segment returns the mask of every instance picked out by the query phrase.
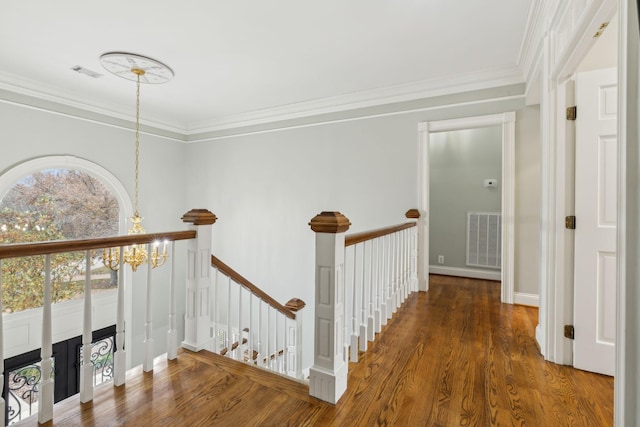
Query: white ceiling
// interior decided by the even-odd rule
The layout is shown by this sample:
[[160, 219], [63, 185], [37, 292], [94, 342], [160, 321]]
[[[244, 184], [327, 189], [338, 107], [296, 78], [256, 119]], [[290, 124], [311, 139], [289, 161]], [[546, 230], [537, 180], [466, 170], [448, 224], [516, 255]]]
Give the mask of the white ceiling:
[[[506, 82], [523, 81], [519, 55], [532, 0], [334, 0], [314, 1], [294, 0], [246, 1], [149, 0], [96, 2], [83, 0], [10, 0], [0, 6], [0, 88], [128, 119], [134, 113], [135, 83], [113, 76], [100, 66], [99, 55], [111, 51], [127, 51], [151, 57], [170, 65], [176, 76], [164, 85], [143, 85], [141, 92], [141, 121], [187, 134], [210, 130], [253, 119], [323, 109], [339, 109], [419, 98], [440, 88], [450, 91], [453, 86], [482, 87], [497, 76]], [[96, 79], [71, 71], [76, 64], [104, 75]]]

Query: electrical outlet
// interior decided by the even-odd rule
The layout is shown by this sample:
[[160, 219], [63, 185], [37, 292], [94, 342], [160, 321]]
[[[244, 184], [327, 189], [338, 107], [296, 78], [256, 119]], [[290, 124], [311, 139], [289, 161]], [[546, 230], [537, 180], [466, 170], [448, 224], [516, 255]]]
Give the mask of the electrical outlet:
[[444, 264], [444, 257], [443, 255], [439, 255], [438, 258], [438, 264]]

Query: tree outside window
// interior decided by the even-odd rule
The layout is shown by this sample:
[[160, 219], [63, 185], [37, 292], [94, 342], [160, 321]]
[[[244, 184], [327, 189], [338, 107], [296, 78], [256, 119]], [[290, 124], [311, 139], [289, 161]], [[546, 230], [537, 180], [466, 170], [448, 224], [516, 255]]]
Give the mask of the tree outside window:
[[[112, 193], [97, 179], [86, 172], [66, 169], [48, 169], [30, 175], [18, 181], [0, 201], [0, 243], [11, 243], [107, 237], [118, 234], [119, 205]], [[5, 259], [2, 263], [3, 305], [4, 312], [14, 312], [42, 306], [44, 279], [44, 256]], [[85, 252], [55, 254], [51, 256], [52, 274], [52, 296], [54, 303], [82, 296], [84, 287]], [[92, 289], [106, 289], [117, 286], [116, 274], [95, 261], [92, 265]]]

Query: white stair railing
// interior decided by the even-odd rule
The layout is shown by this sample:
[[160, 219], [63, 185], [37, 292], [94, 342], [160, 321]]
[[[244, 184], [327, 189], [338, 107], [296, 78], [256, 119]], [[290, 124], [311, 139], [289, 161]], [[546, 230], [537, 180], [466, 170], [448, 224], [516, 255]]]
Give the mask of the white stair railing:
[[[111, 249], [112, 254], [119, 253], [119, 260], [123, 260], [123, 248], [130, 245], [147, 244], [148, 254], [152, 252], [151, 243], [159, 241], [172, 242], [176, 240], [199, 240], [203, 238], [194, 231], [180, 231], [174, 232], [132, 235], [93, 239], [28, 243], [0, 244], [0, 313], [2, 313], [2, 259], [44, 255], [45, 260], [42, 317], [41, 358], [40, 367], [42, 373], [41, 382], [38, 388], [38, 423], [45, 423], [53, 419], [54, 388], [52, 330], [56, 320], [52, 315], [52, 274], [51, 255], [85, 250], [85, 280], [83, 300], [82, 351], [82, 360], [80, 370], [80, 401], [84, 403], [93, 400], [93, 376], [94, 372], [91, 362], [92, 328], [91, 265], [93, 261], [93, 250]], [[113, 264], [113, 268], [121, 268], [118, 277], [116, 327], [116, 350], [114, 356], [114, 386], [119, 386], [125, 383], [126, 355], [124, 348], [125, 336], [124, 313], [124, 269], [122, 263], [117, 267]], [[146, 312], [143, 370], [150, 371], [153, 367], [153, 339], [152, 308], [151, 304], [153, 290], [152, 269], [147, 267], [146, 303], [143, 308]], [[168, 339], [167, 357], [175, 359], [176, 351], [175, 310], [175, 281], [173, 275], [175, 268], [175, 253], [171, 244], [169, 341]], [[1, 397], [4, 391], [4, 351], [3, 342], [5, 334], [2, 316], [0, 314], [0, 413], [4, 413], [7, 402]], [[200, 225], [205, 224], [209, 226], [215, 222], [210, 220], [214, 215], [204, 210], [194, 210], [184, 215], [196, 218]], [[189, 336], [189, 331], [185, 331], [185, 336]], [[197, 334], [190, 330], [191, 335]]]
[[211, 255], [211, 263], [214, 270], [210, 304], [212, 314], [210, 319], [211, 351], [241, 361], [296, 378], [302, 379], [301, 352], [302, 324], [300, 311], [305, 305], [300, 299], [292, 299], [283, 306], [216, 257]]
[[350, 225], [348, 218], [338, 212], [323, 212], [311, 220], [310, 226], [316, 233], [316, 290], [315, 341], [325, 344], [314, 351], [314, 365], [311, 370], [310, 395], [335, 404], [346, 388], [347, 356], [351, 362], [358, 362], [359, 351], [366, 352], [369, 342], [376, 340], [376, 334], [382, 332], [382, 328], [412, 292], [417, 291], [417, 232], [416, 221], [419, 216], [418, 210], [410, 210], [405, 215], [411, 222], [390, 227], [344, 236]]

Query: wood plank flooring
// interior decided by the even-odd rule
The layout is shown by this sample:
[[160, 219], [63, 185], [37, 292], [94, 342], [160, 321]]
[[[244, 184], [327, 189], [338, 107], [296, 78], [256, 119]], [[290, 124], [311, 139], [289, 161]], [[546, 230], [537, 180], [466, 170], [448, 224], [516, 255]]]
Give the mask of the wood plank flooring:
[[[308, 386], [207, 352], [193, 353], [183, 350], [176, 361], [157, 359], [153, 373], [143, 373], [139, 367], [127, 373], [127, 385], [117, 388], [109, 386], [97, 388], [94, 401], [80, 406], [77, 396], [55, 406], [54, 420], [45, 426], [373, 426], [609, 426], [613, 424], [613, 378], [603, 376], [545, 362], [539, 354], [534, 337], [537, 314], [536, 308], [499, 304], [499, 282], [432, 276], [430, 292], [411, 295], [356, 365], [351, 363], [347, 391], [335, 407], [308, 396]], [[29, 419], [19, 425], [37, 425], [36, 419]]]

